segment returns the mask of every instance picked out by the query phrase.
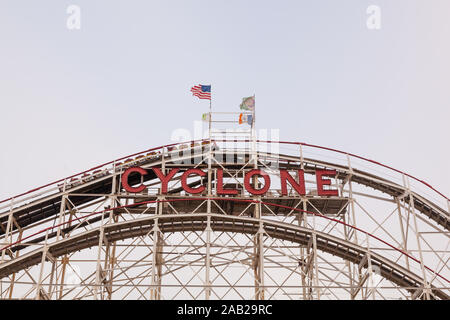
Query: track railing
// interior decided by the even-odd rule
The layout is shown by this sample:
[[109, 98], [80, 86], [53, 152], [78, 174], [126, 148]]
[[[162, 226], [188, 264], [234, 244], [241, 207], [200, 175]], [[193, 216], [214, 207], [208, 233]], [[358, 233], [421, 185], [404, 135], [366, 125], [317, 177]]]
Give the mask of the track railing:
[[77, 185], [77, 183], [82, 183], [87, 180], [88, 177], [92, 177], [101, 176], [101, 172], [108, 172], [108, 170], [113, 169], [118, 165], [126, 165], [127, 161], [131, 163], [138, 162], [141, 160], [140, 156], [155, 156], [148, 153], [155, 153], [155, 155], [164, 155], [174, 151], [174, 148], [180, 145], [195, 144], [201, 144], [205, 142], [209, 142], [209, 140], [195, 140], [193, 141], [189, 141], [164, 145], [149, 149], [122, 157], [96, 166], [84, 171], [72, 175], [49, 183], [44, 185], [6, 199], [0, 201], [0, 212], [4, 210], [28, 200], [36, 198], [57, 190], [61, 191], [64, 184], [69, 185]]
[[[315, 150], [325, 151], [331, 153], [330, 159], [336, 159], [336, 155], [344, 156], [340, 160], [341, 164], [347, 166], [350, 170], [354, 167], [355, 161], [366, 169], [370, 170], [374, 173], [380, 173], [379, 169], [385, 169], [383, 174], [395, 179], [398, 184], [410, 189], [420, 195], [425, 195], [427, 199], [431, 198], [436, 203], [449, 213], [450, 207], [450, 199], [443, 193], [427, 182], [403, 171], [394, 168], [390, 166], [374, 160], [351, 153], [336, 149], [302, 142], [256, 140], [257, 145], [257, 149], [261, 149], [261, 144], [272, 145], [277, 144], [282, 147], [294, 146], [299, 149], [295, 150], [297, 158], [300, 154], [307, 158], [309, 150]], [[119, 158], [115, 160], [104, 163], [84, 171], [75, 174], [62, 179], [57, 180], [42, 186], [0, 201], [0, 211], [3, 211], [24, 202], [24, 201], [39, 197], [50, 192], [56, 191], [61, 188], [61, 184], [67, 184], [81, 182], [90, 175], [95, 175], [95, 172], [99, 172], [114, 168], [116, 164], [121, 163], [121, 161], [133, 160], [138, 161], [138, 158], [152, 152], [159, 152], [166, 155], [178, 146], [209, 142], [209, 140], [204, 139], [170, 144], [165, 145], [149, 149]], [[213, 143], [222, 143], [247, 144], [252, 142], [251, 140], [225, 139], [215, 139]], [[393, 178], [392, 174], [400, 175]], [[373, 166], [366, 168], [365, 164]], [[311, 148], [307, 151], [306, 148]], [[417, 183], [415, 186], [413, 182]]]
[[[374, 240], [390, 249], [399, 253], [402, 255], [407, 257], [419, 265], [421, 264], [420, 260], [409, 253], [403, 250], [375, 235], [362, 229], [347, 223], [341, 220], [326, 216], [322, 214], [288, 206], [258, 200], [248, 199], [221, 198], [211, 197], [213, 198], [203, 197], [189, 197], [187, 198], [157, 200], [145, 201], [116, 207], [94, 212], [84, 216], [72, 219], [62, 223], [45, 228], [37, 232], [27, 236], [16, 242], [10, 244], [0, 249], [0, 252], [10, 249], [25, 242], [39, 235], [46, 234], [53, 231], [58, 228], [62, 227], [67, 224], [70, 225], [75, 222], [79, 221], [83, 221], [90, 217], [102, 214], [114, 210], [122, 209], [150, 204], [181, 202], [200, 200], [225, 201], [240, 202], [257, 204], [261, 204], [274, 207], [278, 207], [288, 209], [297, 212], [310, 214], [345, 226]], [[435, 270], [424, 264], [424, 268], [433, 275], [435, 275], [445, 283], [449, 284], [450, 282], [447, 278]], [[178, 215], [171, 215], [175, 217]]]

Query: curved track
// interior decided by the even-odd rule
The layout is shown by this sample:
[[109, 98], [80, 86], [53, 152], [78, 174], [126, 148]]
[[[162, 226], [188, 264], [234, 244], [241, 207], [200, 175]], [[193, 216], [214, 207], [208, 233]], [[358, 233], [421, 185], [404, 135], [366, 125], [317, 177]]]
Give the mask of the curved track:
[[[158, 194], [127, 195], [120, 191], [120, 176], [124, 168], [135, 165], [147, 168], [154, 166], [179, 167], [179, 161], [193, 161], [198, 155], [205, 156], [208, 152], [207, 148], [192, 143], [190, 147], [179, 152], [168, 149], [177, 144], [150, 149], [122, 162], [126, 157], [94, 168], [84, 172], [3, 201], [3, 210], [0, 214], [0, 233], [8, 244], [2, 248], [2, 263], [0, 267], [0, 278], [7, 278], [28, 269], [43, 262], [43, 255], [49, 254], [54, 259], [65, 257], [74, 252], [99, 245], [100, 235], [107, 244], [149, 234], [157, 220], [160, 232], [169, 233], [205, 230], [207, 220], [213, 231], [256, 235], [262, 226], [266, 237], [292, 242], [304, 247], [310, 246], [314, 235], [316, 249], [358, 265], [362, 268], [368, 268], [369, 262], [379, 270], [381, 276], [416, 296], [424, 290], [424, 277], [426, 272], [441, 280], [440, 285], [429, 284], [430, 298], [449, 299], [446, 289], [441, 289], [442, 283], [448, 286], [448, 280], [436, 270], [427, 266], [427, 261], [422, 255], [420, 241], [430, 245], [417, 231], [416, 212], [431, 220], [427, 224], [444, 236], [450, 225], [449, 211], [415, 191], [388, 178], [347, 165], [306, 157], [257, 151], [258, 167], [264, 169], [276, 162], [277, 168], [292, 171], [302, 167], [307, 175], [313, 175], [316, 169], [329, 169], [337, 171], [335, 178], [341, 186], [341, 194], [345, 185], [350, 185], [350, 194], [336, 198], [317, 198], [313, 194], [300, 198], [276, 195], [264, 197], [264, 201], [248, 200], [275, 207], [274, 213], [270, 208], [261, 209], [262, 218], [235, 212], [247, 210], [243, 199], [215, 198], [210, 197], [197, 199], [180, 197], [181, 188], [174, 188], [159, 202], [172, 202], [165, 214], [151, 215], [141, 204], [158, 203]], [[416, 232], [419, 256], [411, 252], [407, 231], [402, 245], [390, 243], [352, 223], [345, 222], [355, 218], [348, 215], [355, 212], [350, 183], [384, 194], [393, 203], [397, 203], [399, 216], [404, 209], [406, 216], [399, 220], [403, 230], [402, 219], [409, 225], [413, 217], [415, 225], [405, 226]], [[380, 251], [361, 246], [351, 233], [347, 239], [325, 231], [312, 228], [308, 225], [300, 226], [264, 218], [267, 214], [288, 218], [294, 211], [301, 211], [305, 214], [321, 216], [354, 231], [360, 231], [382, 242], [391, 249], [398, 252], [422, 266], [424, 274], [419, 276], [407, 266], [389, 258]], [[247, 171], [246, 164], [251, 162], [250, 151], [230, 151], [213, 148], [215, 162], [209, 166], [205, 163], [197, 163], [194, 167], [206, 170], [223, 167], [231, 172]], [[60, 224], [57, 219], [81, 208], [88, 208], [109, 199], [113, 195], [125, 201], [124, 205], [76, 218]], [[349, 156], [377, 164], [418, 181], [447, 201], [447, 197], [425, 182], [400, 171], [359, 156], [343, 153]], [[157, 184], [158, 179], [150, 169], [142, 180], [135, 176], [130, 177], [130, 185], [145, 184], [151, 186]], [[125, 221], [103, 224], [103, 219], [110, 210], [117, 216], [134, 214], [139, 216]], [[207, 199], [217, 203], [216, 212], [205, 213], [199, 209]], [[344, 153], [337, 150], [301, 143], [284, 143], [323, 149], [334, 152]], [[375, 231], [388, 231], [381, 219]], [[208, 185], [208, 181], [192, 181], [190, 186]], [[445, 263], [445, 255], [436, 254], [437, 259]], [[66, 201], [69, 197], [71, 209], [65, 209]], [[179, 204], [184, 200], [192, 203], [188, 206]], [[29, 250], [30, 246], [43, 246], [39, 249]], [[185, 165], [180, 172], [195, 165]], [[376, 200], [380, 196], [367, 195]], [[220, 160], [228, 155], [227, 162]], [[303, 210], [297, 208], [301, 201]], [[131, 199], [135, 204], [126, 204]], [[52, 221], [53, 227], [46, 227]], [[267, 141], [259, 141], [263, 143], [274, 143]], [[397, 243], [395, 236], [390, 237]]]
[[[357, 264], [361, 263], [367, 255], [371, 254], [372, 264], [378, 266], [383, 277], [398, 285], [406, 288], [413, 293], [420, 288], [422, 281], [420, 277], [389, 260], [362, 247], [322, 232], [288, 224], [259, 219], [213, 214], [184, 214], [175, 216], [168, 215], [148, 217], [120, 223], [109, 224], [103, 227], [104, 236], [110, 243], [147, 234], [151, 231], [157, 219], [161, 232], [168, 233], [191, 231], [205, 231], [208, 217], [210, 217], [212, 231], [225, 232], [256, 234], [262, 225], [267, 235], [274, 238], [288, 241], [306, 246], [312, 239], [313, 232], [316, 236], [318, 249]], [[47, 251], [55, 258], [95, 246], [99, 243], [100, 227], [54, 243], [48, 246]], [[42, 250], [36, 250], [5, 264], [0, 267], [0, 278], [20, 270], [40, 263], [42, 255]], [[432, 289], [433, 293], [441, 299], [449, 299], [450, 297], [442, 291], [437, 289]], [[366, 261], [363, 267], [367, 267]]]

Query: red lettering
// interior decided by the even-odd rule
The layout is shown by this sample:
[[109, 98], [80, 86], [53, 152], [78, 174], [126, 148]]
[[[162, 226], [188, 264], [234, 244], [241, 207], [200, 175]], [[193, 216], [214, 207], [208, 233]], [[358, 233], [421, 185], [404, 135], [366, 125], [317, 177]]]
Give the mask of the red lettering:
[[238, 194], [238, 190], [234, 189], [224, 189], [223, 186], [223, 169], [218, 169], [217, 172], [217, 194], [222, 195], [236, 195]]
[[[270, 189], [271, 181], [270, 176], [262, 170], [254, 169], [246, 173], [244, 179], [244, 185], [246, 190], [253, 195], [263, 195]], [[297, 170], [298, 176], [298, 181], [294, 178], [288, 170], [280, 170], [280, 175], [281, 193], [284, 197], [288, 195], [287, 183], [289, 182], [293, 189], [300, 195], [306, 195], [304, 170]], [[335, 177], [337, 173], [336, 170], [316, 170], [317, 194], [320, 196], [339, 196], [338, 189], [324, 189], [324, 186], [331, 186], [332, 182], [330, 179], [326, 179], [323, 177]], [[142, 184], [136, 187], [129, 186], [129, 178], [131, 174], [136, 173], [142, 176], [147, 175], [148, 171], [142, 168], [137, 167], [133, 167], [125, 170], [122, 175], [121, 182], [122, 186], [127, 192], [134, 193], [139, 193], [145, 190], [146, 186]], [[181, 177], [182, 188], [188, 193], [193, 194], [198, 194], [204, 192], [206, 188], [204, 184], [194, 188], [189, 186], [187, 182], [188, 178], [192, 175], [197, 175], [201, 177], [206, 177], [206, 172], [195, 168], [186, 170]], [[170, 181], [181, 168], [173, 168], [164, 176], [160, 168], [152, 168], [152, 169], [161, 182], [161, 194], [166, 194], [168, 191], [168, 184]], [[225, 189], [223, 183], [223, 169], [217, 169], [217, 195], [236, 195], [239, 193], [237, 189]], [[264, 180], [264, 184], [262, 188], [258, 189], [252, 185], [251, 181], [254, 176], [261, 176]]]
[[[245, 176], [244, 181], [244, 185], [247, 191], [254, 195], [260, 195], [265, 194], [270, 187], [270, 176], [258, 169], [256, 169], [249, 171]], [[265, 182], [263, 187], [260, 189], [254, 189], [250, 182], [251, 178], [255, 175], [259, 175], [262, 176]]]
[[161, 182], [161, 194], [166, 194], [167, 192], [168, 187], [168, 183], [172, 178], [179, 170], [179, 168], [173, 168], [173, 169], [169, 171], [169, 173], [165, 176], [159, 168], [152, 168], [152, 169], [156, 175], [157, 175]]
[[205, 190], [205, 186], [201, 186], [196, 188], [192, 188], [187, 184], [187, 180], [190, 175], [195, 174], [203, 177], [207, 174], [205, 172], [199, 169], [190, 169], [186, 171], [185, 171], [182, 176], [181, 181], [182, 186], [185, 191], [192, 194], [196, 194], [201, 193]]
[[143, 176], [144, 175], [148, 173], [146, 170], [138, 167], [133, 167], [125, 170], [125, 171], [122, 175], [121, 182], [123, 187], [127, 192], [134, 193], [138, 193], [143, 191], [146, 187], [146, 186], [141, 184], [139, 187], [131, 187], [129, 184], [128, 179], [130, 174], [135, 172], [138, 173]]
[[326, 176], [332, 176], [332, 177], [336, 176], [336, 171], [334, 170], [316, 170], [316, 174], [317, 190], [319, 196], [338, 196], [338, 190], [332, 189], [324, 190], [323, 187], [325, 185], [331, 185], [331, 180], [329, 179], [324, 179], [321, 177]]
[[299, 195], [304, 195], [306, 194], [305, 187], [304, 172], [305, 171], [301, 170], [296, 171], [298, 172], [299, 182], [297, 183], [287, 170], [280, 170], [280, 178], [282, 195], [285, 196], [288, 194], [287, 189], [287, 180]]

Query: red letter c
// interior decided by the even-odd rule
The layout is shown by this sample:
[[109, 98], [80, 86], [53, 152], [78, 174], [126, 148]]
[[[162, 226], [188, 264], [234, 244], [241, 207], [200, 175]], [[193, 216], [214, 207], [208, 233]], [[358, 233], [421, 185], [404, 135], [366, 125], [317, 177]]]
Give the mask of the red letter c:
[[207, 174], [205, 172], [199, 169], [189, 169], [183, 173], [181, 180], [182, 186], [185, 191], [192, 194], [197, 194], [202, 192], [205, 190], [205, 186], [201, 186], [196, 188], [192, 188], [188, 185], [187, 180], [188, 177], [192, 174], [196, 174], [202, 177], [203, 177]]
[[141, 185], [138, 187], [131, 187], [128, 182], [128, 179], [130, 174], [135, 172], [141, 174], [142, 176], [148, 173], [147, 172], [146, 170], [138, 167], [133, 167], [125, 170], [125, 171], [122, 175], [121, 182], [123, 187], [127, 192], [134, 193], [138, 193], [143, 191], [146, 187], [145, 185]]

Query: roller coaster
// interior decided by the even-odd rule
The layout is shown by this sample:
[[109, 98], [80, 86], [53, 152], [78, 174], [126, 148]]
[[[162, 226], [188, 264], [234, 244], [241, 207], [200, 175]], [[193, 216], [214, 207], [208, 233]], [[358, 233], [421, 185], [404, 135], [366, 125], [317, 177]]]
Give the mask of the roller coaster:
[[[301, 142], [293, 142], [207, 139], [161, 146], [112, 161], [10, 198], [0, 202], [1, 261], [0, 266], [0, 299], [240, 299], [449, 299], [449, 199], [429, 184], [408, 174], [375, 161], [342, 151]], [[157, 168], [164, 174], [178, 168], [166, 187], [152, 168]], [[317, 170], [330, 172], [324, 186], [318, 187]], [[124, 172], [131, 168], [143, 168], [142, 174], [132, 173], [124, 180]], [[288, 173], [290, 183], [280, 184], [280, 172]], [[198, 169], [205, 174], [184, 176], [185, 171]], [[259, 173], [246, 180], [246, 174], [256, 169]], [[299, 192], [295, 184], [304, 182], [304, 192]], [[191, 190], [201, 190], [194, 194], [186, 192], [186, 185]], [[273, 182], [260, 193], [267, 183], [266, 176]], [[227, 194], [219, 190], [235, 190]]]

